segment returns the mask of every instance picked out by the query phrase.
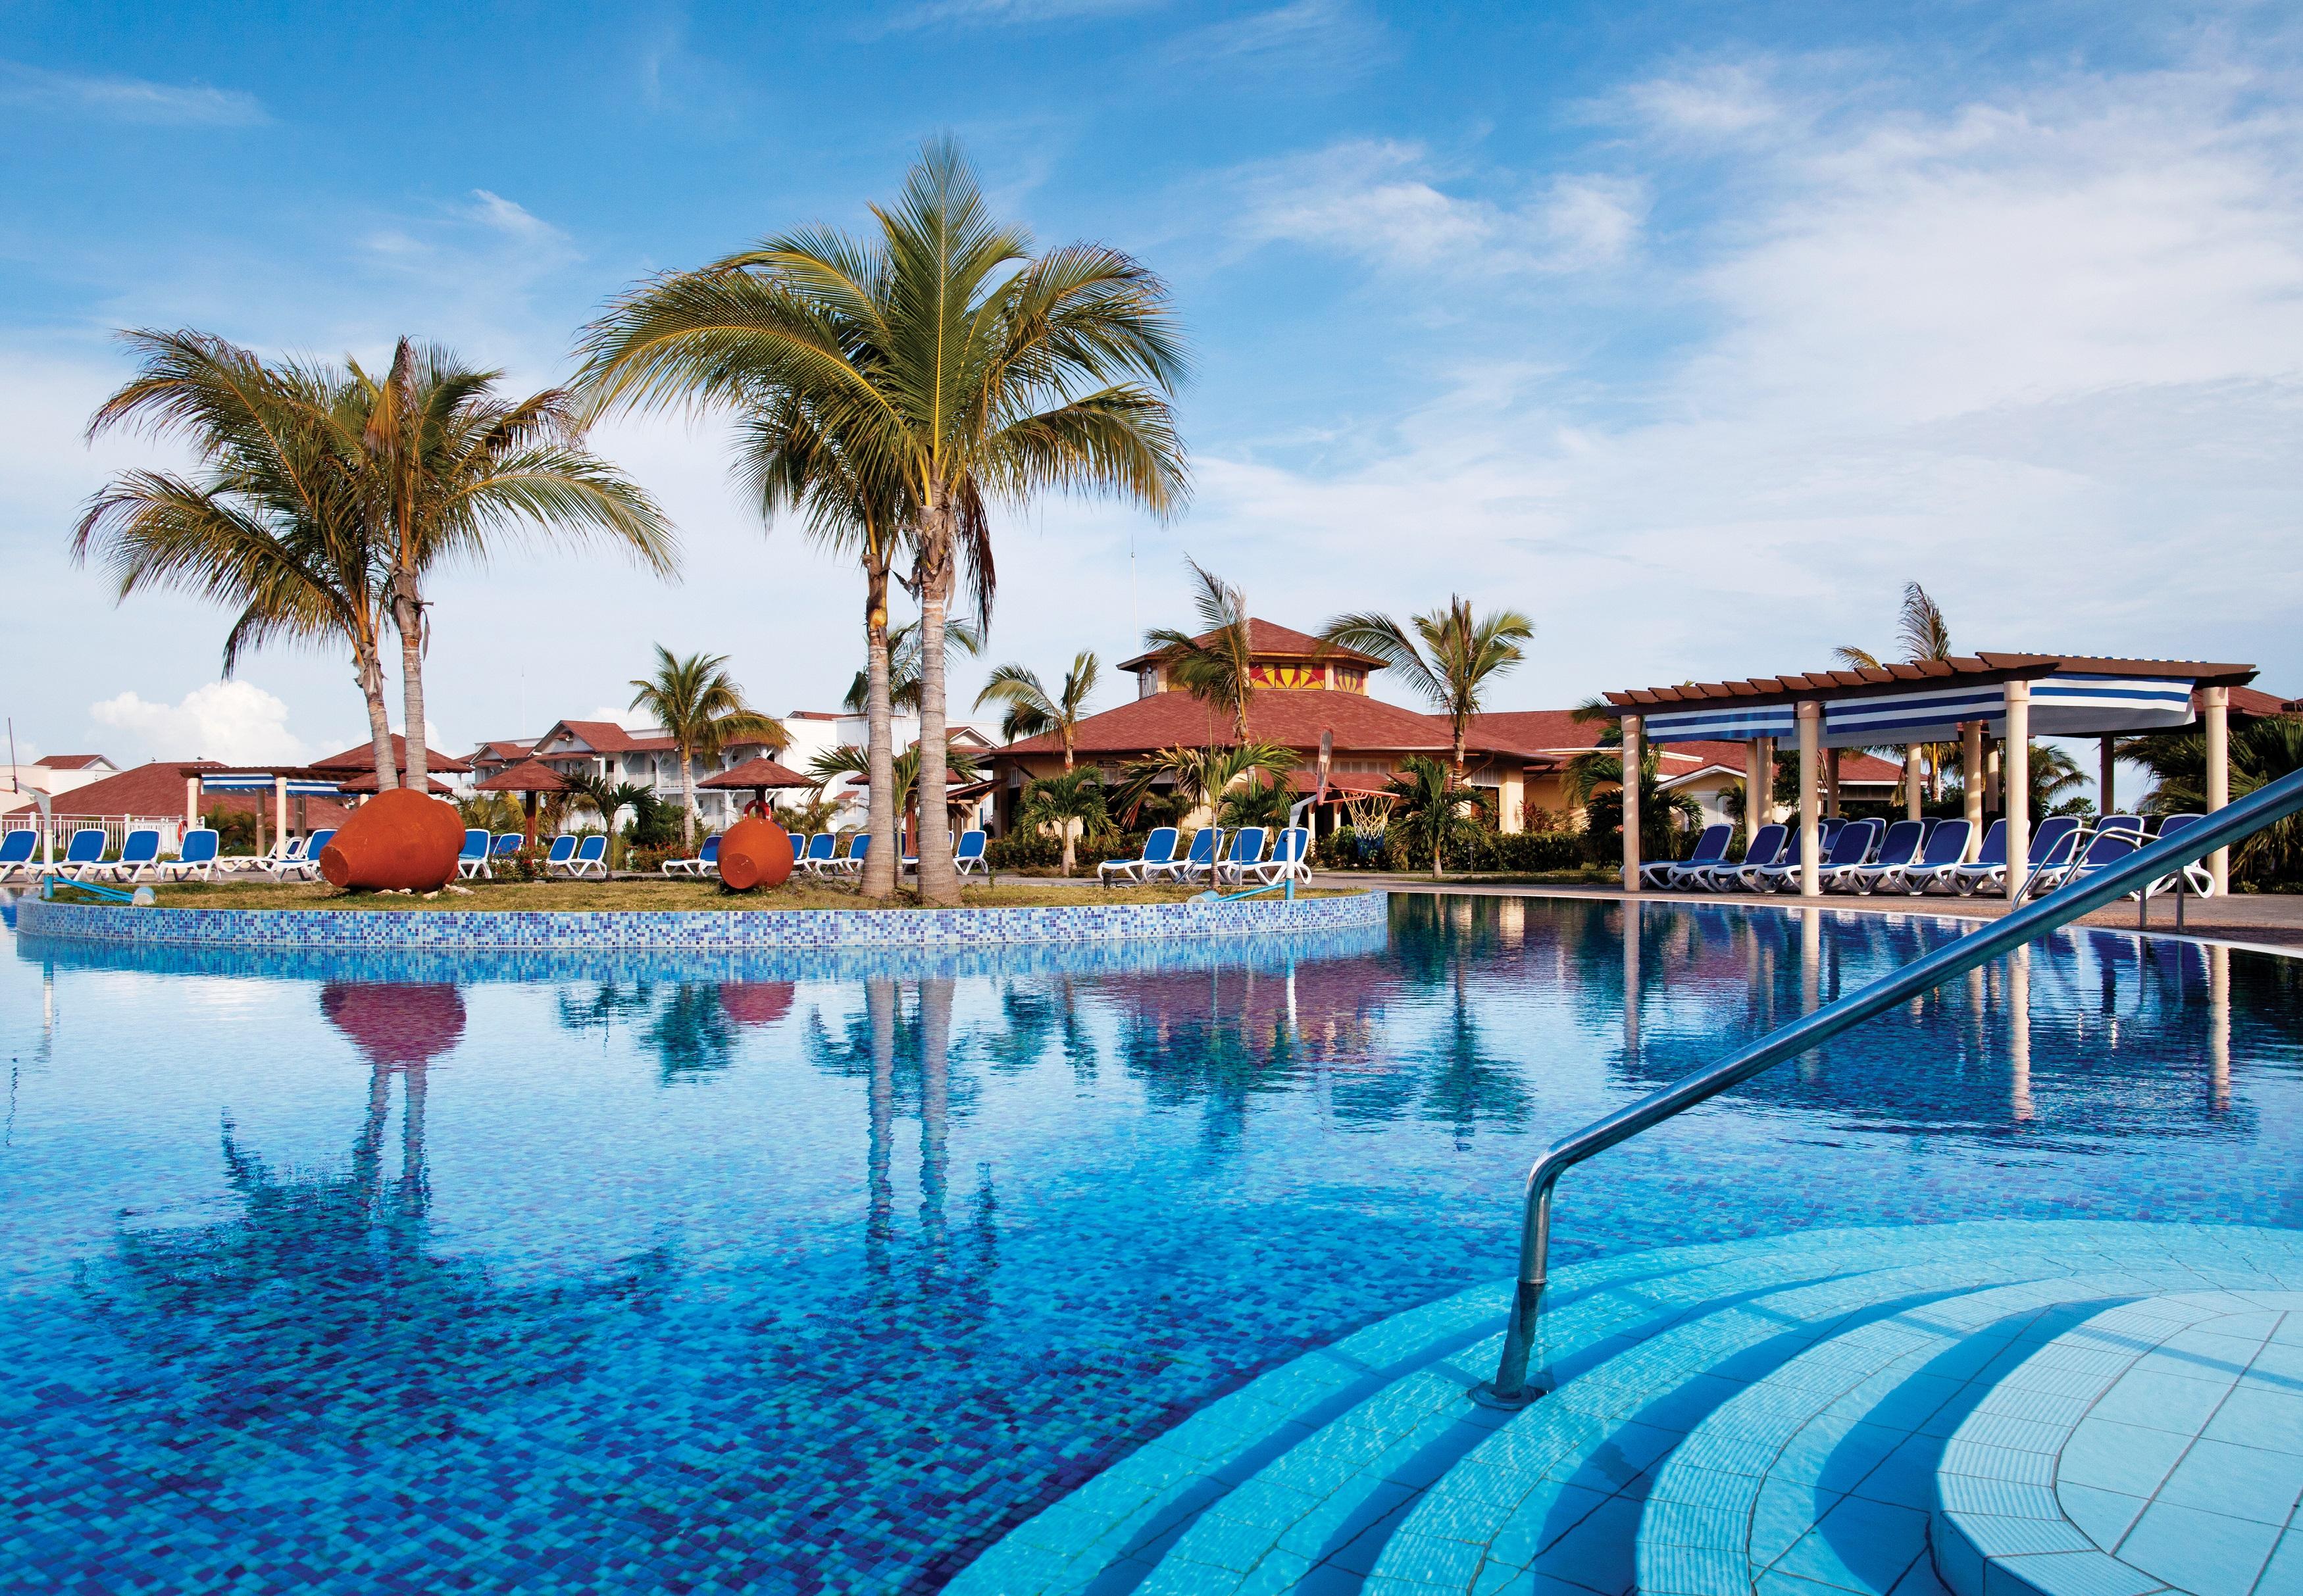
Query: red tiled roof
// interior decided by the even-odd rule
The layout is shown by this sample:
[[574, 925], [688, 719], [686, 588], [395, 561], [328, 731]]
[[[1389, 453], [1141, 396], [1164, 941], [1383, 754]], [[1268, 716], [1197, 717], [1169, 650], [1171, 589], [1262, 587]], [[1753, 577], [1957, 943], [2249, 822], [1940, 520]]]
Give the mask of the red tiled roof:
[[[312, 768], [318, 770], [375, 771], [373, 743], [362, 743], [332, 756], [315, 761]], [[427, 769], [465, 773], [471, 769], [470, 763], [435, 748], [427, 748]], [[407, 743], [403, 735], [392, 734], [391, 739], [393, 759], [397, 767], [405, 769], [407, 758]]]
[[[1316, 751], [1322, 730], [1333, 730], [1337, 750], [1439, 752], [1451, 747], [1445, 722], [1362, 694], [1318, 689], [1261, 689], [1253, 694], [1248, 728], [1253, 737], [1306, 751]], [[1144, 696], [1081, 721], [1075, 745], [1079, 755], [1144, 753], [1173, 745], [1200, 746], [1229, 740], [1234, 730], [1230, 718], [1186, 693], [1173, 691]], [[1051, 733], [1018, 741], [1000, 752], [1007, 755], [1060, 752], [1060, 743]]]
[[61, 770], [84, 769], [100, 763], [110, 763], [104, 755], [97, 754], [46, 755], [34, 762], [37, 766]]
[[561, 732], [571, 734], [585, 743], [591, 752], [604, 753], [625, 752], [635, 747], [635, 740], [622, 726], [612, 721], [562, 720], [555, 723], [535, 746], [539, 747]]
[[[341, 785], [346, 793], [372, 794], [378, 790], [377, 774], [371, 769], [342, 779]], [[426, 790], [434, 796], [452, 798], [455, 791], [451, 786], [426, 774]]]
[[[112, 817], [180, 817], [184, 813], [188, 772], [235, 769], [213, 760], [188, 761], [154, 761], [89, 784], [54, 799], [54, 812], [62, 815]], [[202, 793], [198, 801], [200, 812], [208, 813], [220, 807], [231, 812], [272, 812], [271, 794], [260, 793]], [[308, 822], [315, 826], [340, 824], [349, 811], [331, 800], [315, 797], [304, 800]]]
[[1569, 710], [1538, 710], [1488, 712], [1472, 718], [1472, 730], [1473, 736], [1485, 736], [1496, 743], [1531, 752], [1555, 752], [1595, 748], [1601, 735], [1611, 728], [1612, 720], [1603, 718], [1579, 723]]
[[[2229, 688], [2228, 706], [2231, 710], [2241, 715], [2262, 718], [2298, 713], [2303, 705], [2294, 699], [2286, 699], [2247, 686], [2235, 685]], [[2199, 709], [2198, 693], [2195, 692], [2193, 697], [2195, 712]]]
[[475, 790], [489, 792], [527, 792], [555, 793], [568, 790], [565, 782], [559, 772], [540, 761], [530, 760], [510, 767], [476, 784]]
[[[1321, 653], [1321, 644], [1317, 637], [1253, 617], [1248, 622], [1250, 654], [1306, 657]], [[1371, 656], [1342, 647], [1328, 651], [1326, 656], [1337, 661], [1360, 665], [1371, 670], [1387, 668], [1385, 662]], [[1164, 651], [1152, 650], [1120, 663], [1116, 669], [1134, 671], [1160, 659]], [[1217, 634], [1211, 632], [1194, 637], [1194, 642], [1204, 644]]]

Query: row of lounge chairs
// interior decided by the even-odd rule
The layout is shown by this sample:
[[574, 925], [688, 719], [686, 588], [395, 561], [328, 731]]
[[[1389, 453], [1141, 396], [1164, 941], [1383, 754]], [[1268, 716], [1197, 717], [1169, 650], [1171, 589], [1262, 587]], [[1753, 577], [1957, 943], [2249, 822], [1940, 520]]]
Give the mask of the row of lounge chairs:
[[[1884, 821], [1879, 819], [1824, 821], [1817, 881], [1825, 892], [1973, 895], [1979, 891], [2004, 893], [2009, 868], [2004, 819], [1993, 821], [1972, 861], [1967, 858], [1973, 827], [1965, 819]], [[1799, 892], [1804, 885], [1797, 827], [1771, 824], [1759, 827], [1741, 861], [1725, 858], [1734, 828], [1725, 825], [1708, 826], [1689, 859], [1643, 865], [1641, 880], [1647, 887], [1668, 890]], [[2056, 889], [2112, 864], [2153, 840], [2145, 817], [2116, 814], [2090, 827], [2071, 816], [2048, 817], [2032, 836], [2023, 885], [2026, 895]], [[2193, 864], [2150, 884], [2146, 896], [2178, 890], [2203, 897], [2212, 892], [2212, 878], [2202, 866]], [[2158, 836], [2173, 835], [2203, 817], [2180, 813], [2161, 820]]]
[[[573, 879], [589, 877], [604, 880], [607, 877], [606, 853], [609, 838], [603, 833], [579, 837], [565, 835], [552, 839], [544, 864], [544, 873]], [[483, 828], [468, 829], [457, 864], [460, 878], [494, 878], [494, 869], [521, 852], [528, 841], [522, 832], [491, 834]]]
[[209, 880], [240, 873], [264, 873], [279, 881], [316, 878], [319, 857], [335, 833], [332, 827], [285, 840], [274, 853], [252, 856], [224, 856], [216, 830], [193, 827], [183, 831], [174, 860], [161, 859], [161, 831], [156, 827], [136, 827], [127, 832], [118, 858], [105, 860], [108, 836], [102, 827], [75, 829], [62, 855], [44, 863], [38, 857], [39, 835], [30, 827], [0, 834], [0, 884], [14, 879], [37, 880], [45, 876], [76, 881]]
[[[835, 833], [820, 833], [811, 836], [790, 835], [795, 870], [822, 878], [859, 876], [868, 853], [870, 836], [860, 832], [851, 837], [847, 853], [839, 853], [840, 839]], [[705, 877], [717, 875], [721, 836], [709, 836], [695, 857], [666, 861], [662, 868], [664, 875]], [[954, 865], [960, 876], [969, 876], [984, 868], [987, 834], [977, 828], [954, 835]], [[904, 857], [901, 868], [916, 870], [918, 861], [916, 857]]]
[[1103, 886], [1123, 883], [1146, 884], [1164, 879], [1186, 884], [1194, 881], [1243, 886], [1251, 881], [1269, 886], [1291, 878], [1309, 883], [1310, 834], [1306, 827], [1280, 827], [1270, 859], [1264, 856], [1270, 828], [1246, 826], [1230, 833], [1227, 849], [1224, 828], [1210, 826], [1196, 832], [1184, 858], [1175, 856], [1181, 835], [1176, 827], [1157, 827], [1147, 836], [1142, 853], [1134, 860], [1105, 861], [1098, 870]]

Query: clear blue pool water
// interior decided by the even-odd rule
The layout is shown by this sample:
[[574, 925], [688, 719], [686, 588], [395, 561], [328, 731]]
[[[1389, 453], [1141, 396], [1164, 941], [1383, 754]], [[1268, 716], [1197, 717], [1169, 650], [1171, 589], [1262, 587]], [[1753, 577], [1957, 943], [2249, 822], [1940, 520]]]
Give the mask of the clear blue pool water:
[[[899, 958], [260, 959], [13, 940], [0, 961], [0, 1043], [10, 1073], [0, 1143], [0, 1591], [932, 1591], [985, 1543], [1149, 1435], [1259, 1371], [1378, 1318], [1509, 1272], [1521, 1173], [1547, 1139], [1956, 932], [1948, 921], [1650, 906], [1627, 951], [1619, 904], [1408, 896], [1385, 932], [1293, 942]], [[1562, 1190], [1559, 1247], [1566, 1256], [1835, 1224], [2056, 1215], [2303, 1224], [2300, 965], [2264, 955], [2088, 932], [1970, 979], [1580, 1171]]]

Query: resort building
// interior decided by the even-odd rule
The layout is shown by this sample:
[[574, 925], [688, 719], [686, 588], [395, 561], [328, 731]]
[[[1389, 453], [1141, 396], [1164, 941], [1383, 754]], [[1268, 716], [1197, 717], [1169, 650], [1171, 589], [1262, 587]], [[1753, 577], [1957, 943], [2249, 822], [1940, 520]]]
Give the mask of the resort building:
[[0, 814], [35, 807], [34, 792], [45, 793], [55, 798], [119, 773], [119, 768], [105, 755], [90, 753], [46, 756], [30, 763], [8, 765], [5, 791], [0, 791]]
[[[1322, 737], [1331, 739], [1328, 786], [1333, 797], [1315, 820], [1322, 832], [1337, 823], [1350, 794], [1381, 791], [1408, 754], [1450, 760], [1453, 742], [1447, 718], [1386, 702], [1369, 693], [1371, 677], [1385, 662], [1350, 650], [1325, 650], [1308, 634], [1259, 618], [1249, 621], [1253, 696], [1248, 715], [1251, 735], [1294, 749], [1302, 759], [1291, 780], [1300, 793], [1315, 789]], [[1474, 718], [1466, 742], [1467, 780], [1489, 793], [1502, 831], [1581, 827], [1582, 816], [1561, 790], [1567, 761], [1599, 745], [1606, 718], [1580, 720], [1568, 710], [1489, 713]], [[1236, 731], [1227, 716], [1173, 685], [1162, 651], [1153, 651], [1120, 662], [1136, 679], [1135, 699], [1084, 719], [1076, 729], [1076, 760], [1099, 769], [1108, 785], [1118, 781], [1123, 766], [1165, 748], [1229, 742]], [[1741, 743], [1723, 742], [1674, 747], [1661, 757], [1663, 784], [1696, 798], [1708, 819], [1725, 818], [1725, 797], [1744, 783], [1748, 750]], [[1061, 741], [1050, 734], [1017, 741], [993, 754], [996, 824], [1009, 826], [1028, 781], [1062, 770]], [[1841, 760], [1841, 791], [1847, 798], [1875, 801], [1891, 796], [1901, 773], [1897, 766], [1868, 754], [1852, 753]]]

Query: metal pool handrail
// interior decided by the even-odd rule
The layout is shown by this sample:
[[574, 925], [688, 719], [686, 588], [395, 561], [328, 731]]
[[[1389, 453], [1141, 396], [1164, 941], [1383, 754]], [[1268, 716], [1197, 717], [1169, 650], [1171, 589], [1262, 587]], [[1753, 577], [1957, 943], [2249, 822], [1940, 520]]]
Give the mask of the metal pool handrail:
[[1527, 1179], [1517, 1292], [1497, 1377], [1474, 1390], [1474, 1399], [1492, 1407], [1518, 1407], [1547, 1393], [1540, 1370], [1532, 1381], [1529, 1372], [1547, 1275], [1552, 1188], [1565, 1171], [1969, 970], [2036, 939], [2215, 851], [2303, 810], [2303, 771], [2274, 781], [2169, 838], [2145, 848], [1915, 961], [1877, 981], [1804, 1016], [1703, 1070], [1691, 1073], [1557, 1141], [1535, 1162]]

